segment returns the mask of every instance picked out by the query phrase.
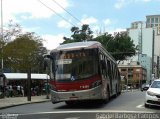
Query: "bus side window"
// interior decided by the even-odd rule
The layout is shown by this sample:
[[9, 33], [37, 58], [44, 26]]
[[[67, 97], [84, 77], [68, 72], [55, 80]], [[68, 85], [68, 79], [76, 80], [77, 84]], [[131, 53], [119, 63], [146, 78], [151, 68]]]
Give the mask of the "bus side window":
[[105, 69], [104, 73], [106, 80], [108, 76], [108, 71], [107, 62], [107, 58], [106, 56], [104, 60], [105, 62]]
[[108, 73], [110, 79], [112, 79], [112, 70], [111, 65], [109, 60], [107, 60]]
[[100, 54], [100, 61], [101, 69], [101, 73], [105, 78], [106, 76], [106, 65], [105, 56], [102, 54]]
[[113, 62], [112, 67], [112, 72], [113, 80], [115, 80], [116, 76], [115, 65]]

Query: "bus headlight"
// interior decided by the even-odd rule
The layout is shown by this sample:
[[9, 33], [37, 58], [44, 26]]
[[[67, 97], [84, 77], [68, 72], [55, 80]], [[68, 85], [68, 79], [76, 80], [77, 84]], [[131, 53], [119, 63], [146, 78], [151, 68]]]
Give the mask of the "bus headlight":
[[98, 86], [102, 84], [102, 81], [100, 80], [97, 81], [92, 83], [90, 88], [93, 88]]

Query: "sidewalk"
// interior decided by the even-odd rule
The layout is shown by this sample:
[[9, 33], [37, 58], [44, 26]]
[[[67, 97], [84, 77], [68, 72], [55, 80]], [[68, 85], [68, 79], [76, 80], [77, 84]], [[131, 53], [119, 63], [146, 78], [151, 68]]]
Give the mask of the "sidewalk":
[[31, 97], [31, 101], [27, 101], [27, 97], [14, 97], [8, 98], [6, 97], [2, 99], [0, 99], [0, 109], [11, 107], [19, 105], [29, 104], [32, 103], [45, 102], [50, 101], [50, 99], [46, 99], [46, 95], [42, 95], [44, 96], [33, 96]]
[[122, 93], [129, 92], [142, 91], [139, 89], [130, 89], [126, 90], [121, 90]]

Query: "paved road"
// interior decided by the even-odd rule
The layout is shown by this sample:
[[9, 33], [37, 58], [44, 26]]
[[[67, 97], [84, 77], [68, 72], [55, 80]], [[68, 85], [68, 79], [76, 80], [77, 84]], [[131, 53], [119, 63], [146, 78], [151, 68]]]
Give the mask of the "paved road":
[[[111, 113], [115, 114], [119, 113], [122, 114], [126, 114], [141, 113], [139, 114], [148, 113], [160, 113], [160, 111], [158, 107], [146, 108], [144, 106], [144, 96], [145, 92], [136, 91], [134, 92], [127, 92], [123, 93], [119, 96], [117, 98], [113, 98], [109, 103], [105, 104], [99, 104], [94, 102], [82, 104], [79, 104], [75, 106], [68, 106], [64, 103], [53, 104], [50, 102], [41, 103], [35, 104], [30, 104], [19, 106], [14, 107], [0, 110], [3, 115], [3, 117], [8, 114], [16, 114], [12, 116], [16, 116], [17, 113], [17, 118], [20, 119], [97, 119], [101, 116], [98, 115]], [[157, 115], [155, 115], [158, 119]], [[146, 116], [145, 119], [147, 119]]]

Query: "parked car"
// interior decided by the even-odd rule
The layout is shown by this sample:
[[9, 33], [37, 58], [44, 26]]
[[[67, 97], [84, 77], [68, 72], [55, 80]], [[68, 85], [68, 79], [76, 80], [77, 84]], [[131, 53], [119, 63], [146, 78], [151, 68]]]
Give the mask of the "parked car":
[[160, 79], [155, 79], [152, 83], [149, 88], [146, 92], [145, 99], [145, 107], [147, 107], [151, 105], [156, 106], [160, 106]]
[[148, 90], [150, 85], [148, 84], [143, 84], [141, 88], [141, 91], [147, 91]]

